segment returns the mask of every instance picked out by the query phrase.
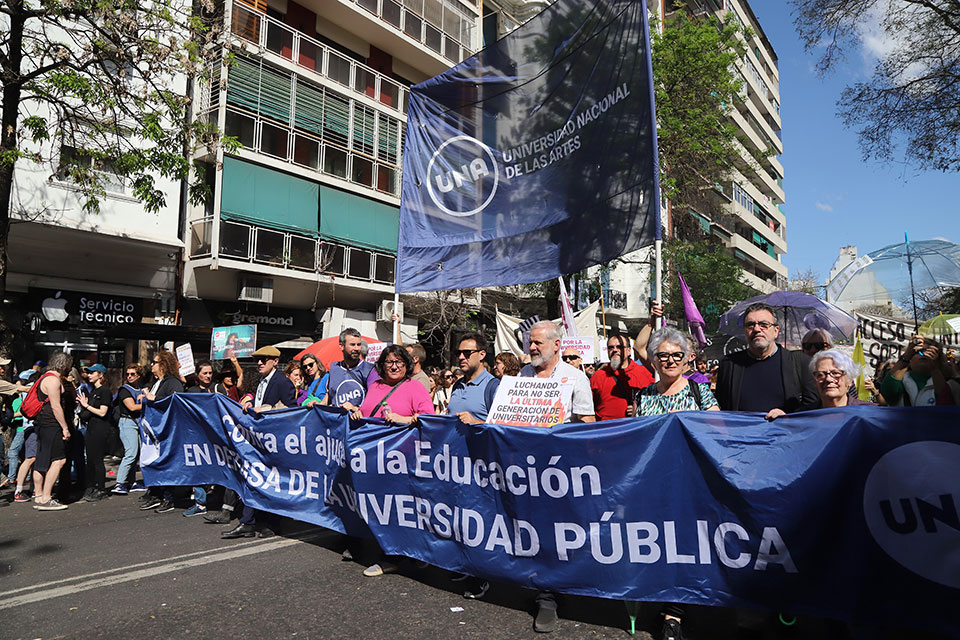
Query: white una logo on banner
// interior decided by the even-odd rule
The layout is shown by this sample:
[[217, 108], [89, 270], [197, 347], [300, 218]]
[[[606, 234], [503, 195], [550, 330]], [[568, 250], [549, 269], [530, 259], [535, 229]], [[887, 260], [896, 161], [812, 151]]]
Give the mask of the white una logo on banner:
[[864, 515], [871, 534], [883, 550], [903, 567], [924, 578], [952, 588], [960, 588], [960, 478], [960, 445], [941, 441], [922, 441], [901, 446], [885, 454], [874, 466], [867, 479], [864, 491]]
[[151, 426], [145, 419], [140, 419], [140, 437], [141, 441], [139, 457], [139, 461], [141, 465], [148, 466], [160, 457], [158, 439]]
[[499, 168], [492, 150], [485, 144], [469, 136], [461, 135], [452, 138], [441, 144], [431, 158], [427, 172], [427, 186], [430, 197], [439, 208], [448, 214], [459, 217], [469, 216], [481, 212], [492, 200], [499, 184]]

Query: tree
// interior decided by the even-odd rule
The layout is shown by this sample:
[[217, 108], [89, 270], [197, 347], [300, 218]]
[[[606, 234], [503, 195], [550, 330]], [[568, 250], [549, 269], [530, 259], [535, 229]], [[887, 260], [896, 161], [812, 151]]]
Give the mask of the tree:
[[467, 331], [479, 331], [476, 321], [477, 317], [477, 307], [474, 289], [458, 289], [426, 292], [402, 297], [405, 313], [420, 318], [420, 341], [428, 345], [428, 353], [435, 353], [439, 350], [443, 366], [447, 366], [451, 361], [451, 340], [454, 330]]
[[811, 268], [807, 268], [809, 269], [796, 271], [793, 276], [789, 281], [786, 288], [791, 291], [797, 291], [823, 298], [825, 291], [825, 286], [820, 284], [821, 280], [819, 274]]
[[188, 79], [201, 79], [220, 64], [219, 40], [223, 25], [222, 13], [215, 12], [212, 0], [200, 0], [195, 14], [190, 3], [179, 0], [69, 0], [7, 0], [0, 4], [0, 76], [3, 88], [0, 139], [0, 297], [6, 292], [7, 252], [14, 170], [19, 162], [49, 163], [52, 173], [74, 182], [81, 192], [85, 211], [97, 212], [104, 193], [104, 167], [122, 178], [149, 212], [165, 206], [166, 194], [155, 186], [157, 175], [177, 181], [191, 180], [189, 195], [196, 204], [208, 193], [198, 167], [192, 173], [190, 159], [196, 144], [215, 145], [219, 138], [215, 125], [189, 121]]
[[884, 43], [882, 49], [868, 51], [877, 57], [870, 81], [854, 83], [842, 91], [837, 110], [847, 126], [857, 129], [860, 145], [865, 158], [890, 159], [902, 147], [905, 160], [924, 170], [960, 171], [960, 119], [956, 116], [960, 104], [960, 4], [956, 0], [793, 0], [795, 25], [807, 50], [819, 52], [818, 70], [823, 74], [836, 67], [849, 49], [858, 49], [867, 41]]
[[725, 247], [718, 241], [710, 238], [698, 241], [671, 240], [664, 243], [663, 255], [665, 263], [664, 276], [665, 291], [667, 295], [666, 313], [669, 318], [676, 319], [684, 318], [682, 299], [677, 271], [682, 274], [705, 321], [708, 331], [715, 329], [718, 324], [720, 316], [737, 302], [758, 294], [740, 280], [742, 271], [736, 259], [726, 251]]
[[752, 148], [729, 117], [729, 112], [740, 99], [742, 83], [734, 66], [746, 53], [740, 25], [730, 15], [722, 20], [713, 16], [703, 19], [689, 17], [683, 10], [665, 18], [663, 33], [653, 29], [651, 50], [655, 87], [662, 192], [671, 202], [680, 236], [699, 235], [698, 226], [685, 212], [690, 208], [706, 212], [718, 206], [711, 195], [716, 185], [728, 179], [733, 170], [739, 166], [745, 171], [764, 154], [757, 152], [757, 157], [743, 159], [742, 150]]

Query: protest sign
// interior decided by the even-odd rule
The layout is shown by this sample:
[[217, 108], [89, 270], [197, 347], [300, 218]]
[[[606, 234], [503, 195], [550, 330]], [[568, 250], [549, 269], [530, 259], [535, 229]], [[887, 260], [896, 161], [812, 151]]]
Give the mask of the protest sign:
[[239, 358], [252, 355], [256, 349], [257, 325], [233, 325], [231, 326], [213, 328], [211, 340], [211, 360], [221, 360], [233, 357]]
[[595, 351], [594, 347], [595, 339], [593, 336], [586, 337], [564, 338], [561, 341], [561, 353], [568, 348], [576, 349], [581, 356], [584, 363], [591, 363], [595, 361]]
[[[868, 375], [881, 363], [887, 360], [896, 359], [902, 355], [909, 339], [916, 331], [912, 320], [867, 314], [858, 312], [854, 314], [858, 321], [862, 344], [869, 369]], [[960, 332], [948, 335], [940, 336], [934, 338], [943, 346], [956, 348], [960, 343]]]
[[376, 363], [385, 347], [391, 343], [379, 342], [377, 343], [372, 343], [368, 344], [368, 353], [365, 359], [367, 362]]
[[189, 343], [176, 347], [175, 351], [179, 364], [179, 375], [184, 376], [191, 375], [196, 371], [194, 358], [191, 345]]
[[541, 427], [550, 427], [565, 421], [571, 409], [573, 384], [563, 379], [504, 376], [499, 385], [488, 415], [488, 423], [514, 426]]
[[233, 400], [217, 394], [177, 394], [147, 406], [140, 430], [155, 448], [142, 470], [150, 486], [220, 485], [237, 491], [246, 505], [354, 535], [372, 537], [386, 554], [413, 558], [444, 569], [540, 590], [616, 599], [764, 609], [846, 621], [871, 627], [922, 627], [954, 637], [960, 633], [953, 606], [960, 583], [960, 539], [957, 535], [957, 467], [960, 463], [960, 409], [955, 407], [897, 408], [863, 406], [798, 413], [780, 417], [773, 429], [761, 413], [687, 412], [593, 424], [567, 423], [547, 430], [464, 424], [454, 417], [421, 415], [418, 429], [371, 420], [354, 429], [346, 412], [326, 407], [298, 408], [247, 416]]

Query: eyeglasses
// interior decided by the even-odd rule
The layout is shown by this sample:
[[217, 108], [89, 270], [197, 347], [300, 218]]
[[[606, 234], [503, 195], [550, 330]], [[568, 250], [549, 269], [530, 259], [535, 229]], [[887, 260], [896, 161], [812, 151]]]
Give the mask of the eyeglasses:
[[383, 365], [387, 368], [406, 368], [406, 363], [400, 360], [385, 360]]
[[749, 331], [755, 328], [759, 328], [765, 331], [777, 325], [775, 322], [771, 323], [766, 321], [752, 321], [744, 323], [744, 328]]
[[827, 346], [824, 342], [819, 342], [815, 343], [802, 343], [802, 350], [812, 350], [810, 349], [823, 350]]
[[838, 380], [842, 378], [845, 374], [845, 372], [838, 370], [832, 370], [830, 371], [817, 371], [812, 374], [815, 381], [819, 382], [823, 380], [828, 377], [834, 380]]
[[685, 356], [685, 353], [681, 351], [677, 352], [658, 352], [654, 354], [657, 360], [661, 362], [666, 362], [672, 360], [677, 363], [682, 362]]
[[455, 356], [459, 357], [461, 355], [466, 358], [469, 358], [472, 354], [481, 351], [478, 349], [461, 349], [454, 351]]
[[570, 362], [576, 360], [580, 360], [582, 356], [576, 355], [565, 355], [567, 356], [562, 356], [562, 359], [566, 362]]

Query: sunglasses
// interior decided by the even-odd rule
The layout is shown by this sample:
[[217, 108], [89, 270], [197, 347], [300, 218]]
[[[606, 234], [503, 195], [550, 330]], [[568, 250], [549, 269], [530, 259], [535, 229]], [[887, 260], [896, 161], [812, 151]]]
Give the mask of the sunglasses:
[[773, 327], [778, 325], [775, 323], [764, 321], [755, 322], [751, 321], [751, 322], [744, 322], [744, 328], [749, 331], [755, 328], [759, 328], [763, 330], [768, 330]]
[[455, 377], [453, 374], [445, 374], [443, 377], [446, 379], [451, 379]]
[[316, 363], [314, 362], [306, 362], [301, 365], [305, 368], [312, 368], [316, 366]]
[[577, 355], [565, 355], [567, 356], [562, 356], [562, 360], [566, 362], [569, 362], [582, 359], [581, 358], [581, 356]]
[[454, 351], [454, 355], [458, 357], [462, 355], [466, 358], [469, 358], [472, 354], [481, 351], [478, 349], [459, 349]]
[[820, 350], [824, 349], [827, 345], [823, 342], [818, 342], [816, 343], [802, 343], [802, 349], [805, 350], [815, 349]]

